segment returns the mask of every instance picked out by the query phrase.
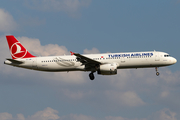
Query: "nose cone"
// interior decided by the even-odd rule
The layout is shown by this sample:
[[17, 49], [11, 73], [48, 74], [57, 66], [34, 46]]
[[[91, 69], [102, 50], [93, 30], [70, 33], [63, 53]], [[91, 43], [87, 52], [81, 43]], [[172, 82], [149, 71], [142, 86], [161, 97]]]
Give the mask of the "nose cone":
[[174, 63], [173, 61], [174, 65], [177, 61], [174, 57]]

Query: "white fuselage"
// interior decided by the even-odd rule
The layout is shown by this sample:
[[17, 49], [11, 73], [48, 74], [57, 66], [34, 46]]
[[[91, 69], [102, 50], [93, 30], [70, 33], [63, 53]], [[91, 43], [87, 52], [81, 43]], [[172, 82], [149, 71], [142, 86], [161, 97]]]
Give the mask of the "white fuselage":
[[[83, 56], [87, 57], [100, 62], [104, 64], [116, 64], [118, 69], [129, 68], [137, 68], [154, 67], [158, 67], [171, 65], [176, 63], [178, 61], [174, 58], [169, 56], [167, 53], [154, 51], [149, 51], [147, 52], [138, 52], [118, 53], [114, 53], [94, 54], [84, 54]], [[22, 59], [18, 59], [16, 60], [24, 62], [21, 64], [17, 64], [8, 60], [7, 60], [3, 63], [14, 66], [19, 67], [36, 70], [43, 71], [57, 72], [60, 71], [91, 71], [91, 70], [86, 68], [84, 64], [83, 64], [77, 60], [76, 56], [66, 55], [64, 56], [58, 56], [40, 57], [26, 58]]]

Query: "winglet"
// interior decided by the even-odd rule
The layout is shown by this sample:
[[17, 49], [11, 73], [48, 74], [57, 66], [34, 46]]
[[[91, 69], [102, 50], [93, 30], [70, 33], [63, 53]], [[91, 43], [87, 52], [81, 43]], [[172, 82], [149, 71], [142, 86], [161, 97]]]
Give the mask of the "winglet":
[[71, 51], [70, 50], [71, 55], [74, 55], [75, 53]]

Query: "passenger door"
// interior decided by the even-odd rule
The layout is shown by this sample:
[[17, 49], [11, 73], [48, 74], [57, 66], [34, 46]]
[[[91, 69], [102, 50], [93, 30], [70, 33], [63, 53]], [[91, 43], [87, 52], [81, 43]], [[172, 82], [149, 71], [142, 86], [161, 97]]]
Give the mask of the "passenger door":
[[155, 61], [159, 61], [160, 59], [160, 57], [159, 52], [155, 52]]
[[32, 66], [33, 68], [37, 68], [37, 60], [38, 59], [34, 58], [32, 60]]

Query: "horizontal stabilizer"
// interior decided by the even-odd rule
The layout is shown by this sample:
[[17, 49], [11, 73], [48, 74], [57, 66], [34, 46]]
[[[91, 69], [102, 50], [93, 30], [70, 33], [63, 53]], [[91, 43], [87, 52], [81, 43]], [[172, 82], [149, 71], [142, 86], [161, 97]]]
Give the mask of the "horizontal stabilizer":
[[5, 59], [8, 60], [13, 63], [17, 64], [21, 64], [25, 62], [21, 61], [20, 61], [12, 59]]

